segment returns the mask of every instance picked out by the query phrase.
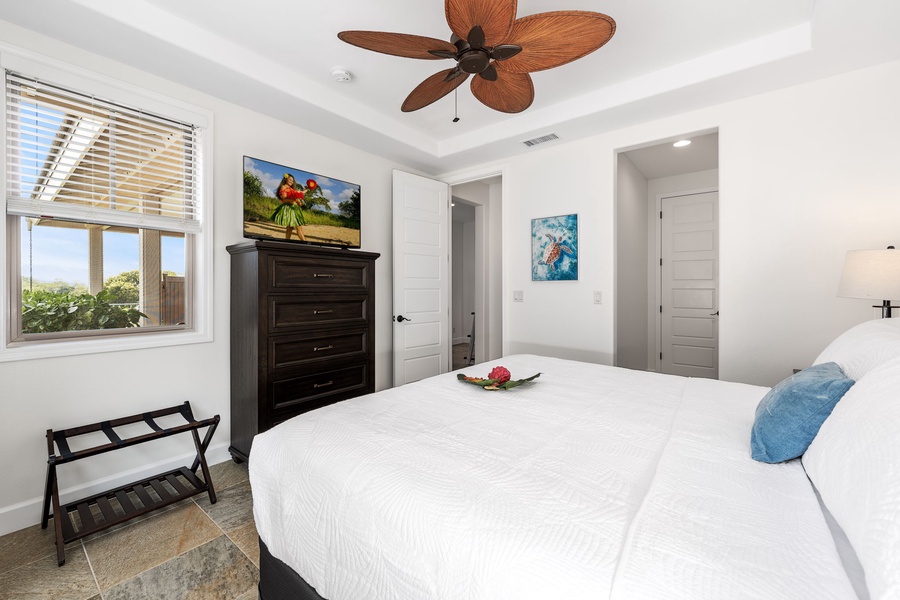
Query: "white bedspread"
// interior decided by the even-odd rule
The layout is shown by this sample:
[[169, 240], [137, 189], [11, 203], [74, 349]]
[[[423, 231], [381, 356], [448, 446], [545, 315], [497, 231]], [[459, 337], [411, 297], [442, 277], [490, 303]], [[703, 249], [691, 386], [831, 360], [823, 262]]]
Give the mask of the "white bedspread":
[[[453, 373], [325, 407], [291, 420], [255, 438], [249, 467], [257, 530], [273, 555], [288, 564], [328, 600], [598, 599], [855, 598], [812, 489], [799, 462], [766, 466], [749, 459], [749, 433], [754, 409], [766, 388], [661, 375], [521, 354], [494, 362], [508, 367], [516, 378], [543, 373], [534, 383], [509, 391], [489, 392], [458, 381]], [[485, 376], [491, 364], [465, 368], [467, 374]]]

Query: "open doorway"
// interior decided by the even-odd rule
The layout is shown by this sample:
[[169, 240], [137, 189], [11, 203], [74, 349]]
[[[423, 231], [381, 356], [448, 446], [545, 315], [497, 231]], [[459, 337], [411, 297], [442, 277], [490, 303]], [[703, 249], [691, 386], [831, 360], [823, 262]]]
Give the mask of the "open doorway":
[[499, 175], [451, 185], [451, 289], [450, 293], [451, 327], [451, 368], [455, 370], [473, 364], [499, 358], [502, 354], [502, 306], [501, 247], [500, 232], [502, 196], [502, 179]]
[[451, 258], [451, 334], [452, 340], [451, 369], [456, 370], [475, 362], [474, 342], [475, 336], [475, 245], [476, 210], [474, 205], [459, 197], [452, 197], [451, 242], [452, 249]]
[[459, 173], [440, 181], [394, 169], [392, 174], [393, 284], [393, 359], [394, 385], [398, 386], [449, 371], [452, 363], [451, 354], [454, 335], [451, 331], [452, 299], [452, 197], [474, 209], [474, 284], [474, 299], [469, 313], [475, 312], [475, 323], [472, 350], [466, 353], [476, 362], [483, 362], [503, 356], [505, 326], [502, 305], [504, 286], [501, 230], [504, 189], [502, 170]]
[[[716, 378], [718, 370], [718, 198], [718, 131], [708, 131], [620, 150], [617, 154], [616, 193], [616, 365], [635, 369], [687, 374]], [[691, 141], [689, 145], [673, 146], [680, 139]]]

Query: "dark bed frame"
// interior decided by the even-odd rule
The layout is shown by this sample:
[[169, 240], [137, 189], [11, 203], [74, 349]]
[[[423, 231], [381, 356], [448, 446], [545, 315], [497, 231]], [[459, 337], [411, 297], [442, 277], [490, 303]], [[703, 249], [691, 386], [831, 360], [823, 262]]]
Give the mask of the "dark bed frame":
[[260, 582], [258, 588], [260, 600], [325, 600], [299, 575], [293, 569], [277, 558], [271, 555], [262, 539], [259, 539], [260, 553]]

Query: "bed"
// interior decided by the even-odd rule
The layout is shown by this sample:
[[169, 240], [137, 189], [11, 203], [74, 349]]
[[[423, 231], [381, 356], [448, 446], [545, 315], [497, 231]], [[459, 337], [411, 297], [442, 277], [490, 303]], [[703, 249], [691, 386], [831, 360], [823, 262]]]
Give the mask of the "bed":
[[750, 438], [770, 389], [746, 384], [672, 376], [531, 355], [516, 355], [461, 370], [484, 377], [493, 365], [502, 364], [517, 378], [541, 372], [539, 379], [511, 390], [488, 391], [461, 382], [451, 373], [332, 405], [292, 419], [254, 438], [249, 473], [261, 550], [260, 600], [602, 599], [900, 599], [900, 321], [865, 322], [836, 339], [815, 362], [839, 365], [852, 381], [801, 458], [769, 464], [750, 459]]

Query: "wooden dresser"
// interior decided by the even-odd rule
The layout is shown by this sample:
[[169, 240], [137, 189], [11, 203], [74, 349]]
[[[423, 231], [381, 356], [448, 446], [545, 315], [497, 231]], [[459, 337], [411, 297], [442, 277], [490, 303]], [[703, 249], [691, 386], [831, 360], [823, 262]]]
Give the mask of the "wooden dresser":
[[227, 247], [231, 257], [231, 454], [235, 461], [247, 461], [253, 436], [301, 413], [375, 390], [374, 322], [375, 308], [375, 261], [380, 254], [283, 242], [256, 240]]

